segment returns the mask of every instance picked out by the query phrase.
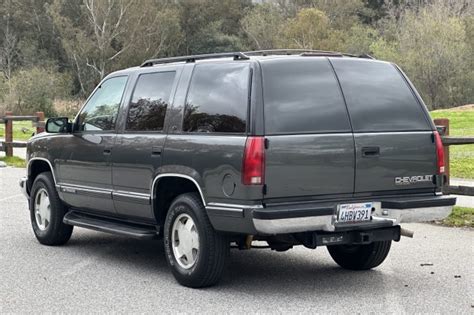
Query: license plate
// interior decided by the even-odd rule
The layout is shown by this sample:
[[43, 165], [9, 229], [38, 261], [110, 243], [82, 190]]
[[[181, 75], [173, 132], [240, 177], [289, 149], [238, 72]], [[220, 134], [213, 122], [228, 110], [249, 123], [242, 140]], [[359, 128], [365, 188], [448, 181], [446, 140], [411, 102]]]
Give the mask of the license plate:
[[371, 202], [366, 203], [343, 204], [339, 205], [338, 209], [337, 222], [357, 222], [370, 221], [371, 219], [372, 205]]

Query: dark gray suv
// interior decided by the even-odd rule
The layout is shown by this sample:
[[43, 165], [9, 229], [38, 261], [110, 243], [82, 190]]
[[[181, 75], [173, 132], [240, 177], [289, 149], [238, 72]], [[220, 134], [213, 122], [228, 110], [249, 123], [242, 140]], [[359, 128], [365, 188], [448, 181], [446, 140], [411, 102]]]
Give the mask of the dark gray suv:
[[311, 51], [260, 51], [256, 52], [213, 54], [149, 60], [140, 66], [111, 73], [100, 83], [72, 122], [65, 118], [48, 119], [46, 131], [29, 140], [27, 176], [19, 183], [29, 201], [32, 227], [39, 243], [58, 246], [67, 242], [75, 226], [146, 239], [163, 237], [167, 261], [178, 282], [186, 286], [201, 287], [216, 283], [223, 272], [231, 244], [241, 249], [250, 249], [253, 241], [265, 241], [272, 250], [283, 251], [300, 244], [312, 249], [325, 245], [336, 263], [347, 269], [364, 270], [378, 266], [386, 258], [392, 242], [410, 232], [400, 228], [400, 223], [434, 220], [448, 216], [456, 199], [441, 195], [444, 169], [441, 140], [418, 93], [402, 71], [391, 63], [333, 52]]

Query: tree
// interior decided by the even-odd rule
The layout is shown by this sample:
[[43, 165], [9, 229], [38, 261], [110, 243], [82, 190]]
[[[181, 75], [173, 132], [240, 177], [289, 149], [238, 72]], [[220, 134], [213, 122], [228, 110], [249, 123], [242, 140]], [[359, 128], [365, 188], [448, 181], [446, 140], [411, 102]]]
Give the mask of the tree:
[[244, 9], [250, 5], [250, 0], [239, 1], [235, 0], [196, 0], [190, 1], [186, 0], [182, 0], [177, 2], [180, 12], [180, 24], [184, 35], [183, 38], [182, 49], [179, 51], [184, 55], [214, 52], [243, 50], [244, 46], [242, 42], [242, 34], [240, 25], [240, 21], [243, 16]]
[[349, 30], [346, 34], [345, 39], [344, 48], [343, 50], [348, 53], [359, 55], [366, 54], [373, 55], [372, 44], [379, 39], [379, 34], [376, 29], [361, 23], [355, 23]]
[[325, 50], [341, 50], [344, 45], [344, 38], [343, 33], [330, 27], [330, 22], [325, 13], [317, 9], [311, 8], [299, 11], [295, 18], [289, 20], [285, 28], [284, 37], [285, 44], [289, 48]]
[[279, 48], [281, 39], [280, 37], [284, 27], [285, 19], [279, 7], [270, 3], [264, 3], [266, 4], [256, 6], [247, 12], [241, 22], [242, 28], [244, 30], [248, 37], [251, 47], [259, 50], [266, 49]]
[[61, 14], [63, 7], [69, 4], [58, 0], [51, 6], [51, 12], [60, 30], [63, 39], [63, 43], [69, 55], [76, 59], [80, 56], [85, 60], [85, 64], [94, 72], [99, 79], [103, 78], [109, 65], [134, 43], [131, 37], [128, 41], [122, 40], [121, 36], [128, 32], [127, 28], [133, 25], [129, 19], [129, 9], [136, 2], [133, 0], [128, 1], [122, 0], [115, 1], [113, 0], [104, 1], [92, 0], [84, 0], [82, 4], [76, 9], [80, 10], [79, 15], [81, 18], [79, 22]]
[[172, 53], [180, 43], [180, 33], [176, 10], [169, 9], [164, 2], [149, 0], [138, 1], [134, 0], [85, 0], [81, 3], [71, 1], [65, 2], [57, 0], [51, 5], [49, 11], [60, 32], [63, 46], [73, 67], [82, 96], [87, 95], [98, 82], [110, 71], [123, 66], [129, 66], [131, 62], [141, 62], [146, 58], [150, 58]]
[[466, 31], [463, 20], [452, 11], [450, 6], [442, 2], [436, 2], [414, 10], [408, 9], [400, 13], [400, 17], [392, 18], [388, 23], [395, 25], [389, 27], [395, 30], [394, 40], [381, 39], [372, 45], [375, 55], [380, 58], [397, 62], [407, 73], [414, 83], [429, 106], [433, 109], [455, 105], [460, 105], [469, 101], [469, 90], [472, 85], [467, 78], [472, 77], [472, 52], [468, 49]]
[[10, 81], [12, 76], [12, 72], [14, 68], [15, 57], [17, 56], [17, 46], [18, 40], [11, 28], [9, 18], [7, 15], [6, 20], [6, 26], [2, 37], [2, 44], [0, 47], [0, 66], [4, 76], [11, 90]]
[[67, 74], [62, 74], [50, 68], [48, 69], [37, 67], [17, 71], [12, 78], [12, 89], [11, 100], [15, 102], [16, 108], [20, 113], [32, 113], [36, 111], [44, 111], [46, 116], [53, 116], [55, 113], [53, 106], [53, 100], [56, 98], [62, 98], [67, 97], [70, 93], [70, 85], [71, 81]]

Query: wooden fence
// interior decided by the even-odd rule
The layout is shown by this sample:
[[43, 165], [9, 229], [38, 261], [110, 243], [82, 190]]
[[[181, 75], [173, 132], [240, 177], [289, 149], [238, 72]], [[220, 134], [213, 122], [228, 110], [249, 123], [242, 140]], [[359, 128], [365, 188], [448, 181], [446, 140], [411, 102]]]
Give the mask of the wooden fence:
[[474, 144], [474, 137], [463, 137], [449, 136], [449, 119], [442, 118], [440, 119], [435, 119], [434, 122], [441, 136], [444, 148], [445, 170], [446, 179], [444, 189], [443, 187], [443, 192], [447, 194], [451, 194], [466, 195], [474, 196], [474, 187], [470, 186], [450, 185], [450, 162], [449, 147], [453, 145], [465, 145]]
[[13, 147], [26, 147], [26, 141], [14, 141], [13, 136], [13, 121], [32, 121], [34, 127], [36, 127], [36, 133], [43, 132], [45, 123], [44, 121], [45, 117], [43, 112], [38, 112], [34, 115], [28, 116], [16, 116], [11, 112], [6, 112], [4, 116], [0, 116], [0, 123], [3, 123], [5, 126], [5, 137], [4, 141], [0, 139], [0, 151], [5, 151], [6, 156], [9, 157], [13, 156]]

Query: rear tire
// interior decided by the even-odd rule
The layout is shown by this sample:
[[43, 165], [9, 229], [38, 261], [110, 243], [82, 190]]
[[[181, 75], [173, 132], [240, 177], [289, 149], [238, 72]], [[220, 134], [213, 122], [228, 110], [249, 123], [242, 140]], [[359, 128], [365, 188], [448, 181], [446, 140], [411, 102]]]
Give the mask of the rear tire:
[[194, 193], [187, 193], [177, 197], [172, 203], [166, 217], [164, 229], [164, 241], [166, 257], [168, 263], [176, 280], [182, 285], [188, 287], [197, 288], [210, 286], [216, 284], [220, 279], [226, 264], [230, 248], [228, 238], [224, 235], [215, 231], [212, 226], [208, 218], [204, 207], [198, 194]]
[[360, 245], [341, 245], [327, 246], [330, 255], [337, 264], [343, 268], [351, 270], [366, 270], [374, 268], [380, 265], [385, 259], [389, 253], [392, 241], [383, 241], [379, 242], [374, 242], [370, 244]]
[[44, 172], [37, 176], [32, 186], [31, 193], [31, 203], [30, 216], [32, 228], [37, 239], [41, 244], [54, 246], [55, 245], [64, 245], [70, 238], [73, 230], [73, 226], [64, 224], [63, 219], [66, 209], [59, 197], [55, 186], [53, 178], [50, 172]]

